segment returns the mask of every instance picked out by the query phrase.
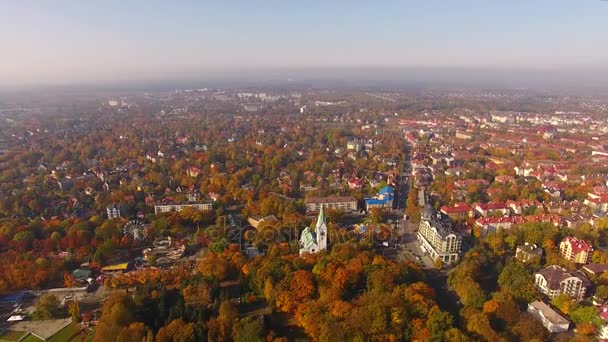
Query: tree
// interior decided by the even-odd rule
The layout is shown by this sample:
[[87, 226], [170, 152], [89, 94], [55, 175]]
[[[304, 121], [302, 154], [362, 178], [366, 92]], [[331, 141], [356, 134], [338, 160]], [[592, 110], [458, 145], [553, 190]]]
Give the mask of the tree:
[[575, 309], [571, 311], [569, 315], [573, 322], [579, 325], [585, 323], [589, 323], [593, 324], [596, 328], [600, 328], [604, 323], [602, 319], [598, 316], [598, 311], [595, 307], [591, 306], [580, 306]]
[[538, 296], [530, 275], [524, 266], [524, 265], [512, 259], [510, 259], [503, 269], [498, 278], [498, 284], [500, 285], [501, 289], [508, 293], [517, 301], [521, 303], [528, 303]]
[[238, 312], [234, 306], [230, 301], [224, 301], [220, 304], [218, 316], [216, 318], [212, 318], [208, 323], [208, 340], [222, 341], [229, 340], [232, 335], [233, 327], [238, 317]]
[[36, 309], [33, 314], [34, 319], [38, 319], [45, 320], [55, 318], [59, 316], [61, 312], [60, 307], [61, 304], [57, 297], [51, 294], [43, 294], [38, 300], [36, 305]]
[[186, 323], [181, 319], [177, 319], [172, 321], [167, 325], [160, 328], [156, 336], [156, 342], [192, 342], [196, 341], [196, 337], [194, 333], [194, 323]]
[[519, 317], [516, 323], [513, 325], [512, 330], [520, 339], [522, 341], [544, 341], [547, 336], [547, 332], [543, 325], [536, 319], [528, 313], [522, 313]]
[[577, 308], [577, 304], [571, 297], [566, 294], [560, 294], [552, 299], [551, 302], [554, 306], [558, 308], [561, 312], [567, 315], [568, 315]]
[[73, 275], [67, 272], [64, 272], [64, 286], [70, 288], [75, 286], [75, 281]]
[[233, 328], [233, 332], [232, 335], [235, 342], [257, 342], [262, 341], [265, 334], [265, 331], [263, 321], [263, 316], [252, 316], [243, 318], [237, 321]]
[[114, 337], [119, 335], [122, 329], [134, 322], [135, 303], [133, 301], [131, 297], [123, 293], [115, 292], [109, 296], [107, 300], [103, 304], [101, 316], [96, 327], [95, 334], [93, 341], [98, 342], [113, 341]]
[[189, 285], [182, 290], [182, 292], [184, 299], [187, 304], [197, 308], [203, 308], [207, 307], [212, 303], [211, 292], [211, 288], [204, 282], [200, 282], [197, 284], [193, 284]]
[[72, 300], [68, 302], [68, 312], [73, 322], [79, 322], [81, 321], [80, 312], [80, 305], [78, 301], [76, 300]]
[[436, 338], [437, 340], [441, 340], [441, 338], [453, 325], [453, 320], [450, 314], [446, 312], [442, 311], [435, 305], [430, 311], [426, 322], [426, 326], [429, 330], [432, 337]]

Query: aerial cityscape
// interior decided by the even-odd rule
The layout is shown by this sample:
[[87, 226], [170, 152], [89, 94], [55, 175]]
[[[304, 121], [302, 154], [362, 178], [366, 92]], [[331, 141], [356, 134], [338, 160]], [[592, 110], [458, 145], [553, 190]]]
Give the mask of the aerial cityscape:
[[608, 44], [608, 1], [495, 1], [472, 0], [447, 3], [437, 1], [361, 2], [185, 1], [168, 2], [72, 1], [41, 2], [27, 1], [1, 3], [0, 106], [0, 341], [119, 341], [123, 342], [254, 341], [608, 341]]

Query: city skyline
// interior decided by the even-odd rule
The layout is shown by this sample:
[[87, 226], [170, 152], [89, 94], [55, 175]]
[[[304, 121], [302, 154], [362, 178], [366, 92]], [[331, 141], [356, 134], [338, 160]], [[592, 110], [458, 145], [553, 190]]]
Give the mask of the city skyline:
[[[266, 1], [232, 1], [219, 3], [184, 1], [165, 3], [131, 2], [90, 2], [62, 1], [47, 3], [28, 1], [0, 4], [0, 10], [6, 17], [0, 24], [0, 38], [3, 42], [3, 55], [0, 59], [0, 85], [91, 82], [178, 79], [195, 77], [250, 74], [262, 70], [322, 70], [403, 68], [429, 70], [439, 69], [486, 70], [528, 70], [549, 74], [553, 71], [594, 74], [607, 72], [608, 48], [602, 42], [608, 29], [608, 1], [530, 1], [488, 2], [469, 0], [457, 4], [434, 1], [415, 1], [371, 3], [338, 1], [327, 4], [316, 1], [309, 3]], [[281, 78], [289, 73], [279, 72]]]

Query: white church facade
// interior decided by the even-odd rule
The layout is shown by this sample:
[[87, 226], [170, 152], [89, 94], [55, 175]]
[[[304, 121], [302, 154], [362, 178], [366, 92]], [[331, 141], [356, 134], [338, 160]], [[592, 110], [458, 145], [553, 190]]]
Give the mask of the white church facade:
[[324, 214], [323, 207], [322, 205], [313, 231], [310, 227], [306, 227], [302, 232], [300, 239], [300, 247], [299, 254], [301, 255], [305, 253], [316, 253], [323, 250], [327, 250], [327, 228]]

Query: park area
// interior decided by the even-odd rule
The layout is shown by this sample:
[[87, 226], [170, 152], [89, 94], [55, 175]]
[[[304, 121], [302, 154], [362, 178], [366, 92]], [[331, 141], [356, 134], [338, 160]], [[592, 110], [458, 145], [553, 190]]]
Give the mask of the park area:
[[[70, 323], [45, 340], [49, 342], [67, 342], [72, 341], [76, 342], [87, 341], [92, 341], [94, 331], [88, 328], [82, 329], [81, 325], [77, 323]], [[40, 342], [44, 340], [34, 334], [31, 334], [26, 331], [17, 331], [9, 330], [0, 334], [0, 342], [14, 342], [18, 341], [25, 342]], [[26, 334], [27, 336], [23, 338]]]

